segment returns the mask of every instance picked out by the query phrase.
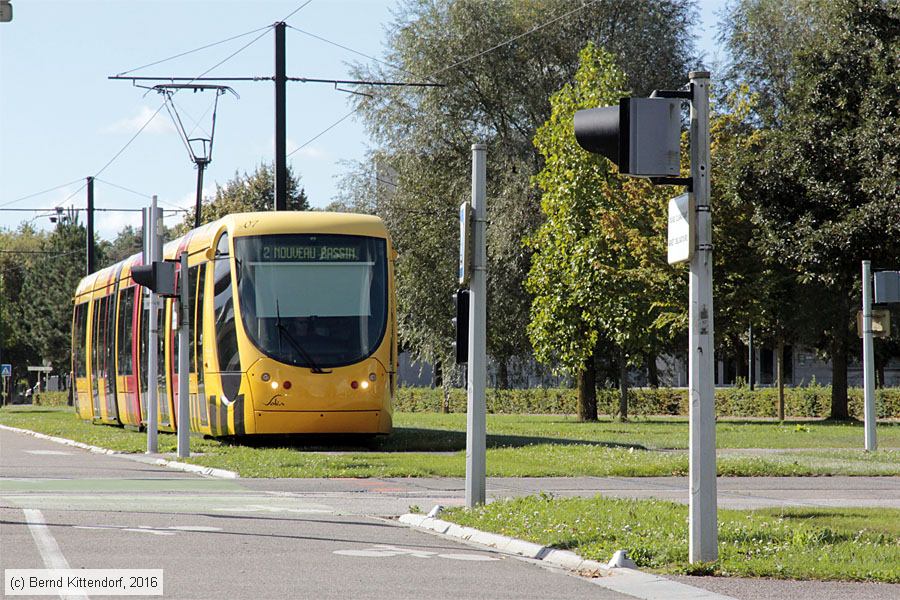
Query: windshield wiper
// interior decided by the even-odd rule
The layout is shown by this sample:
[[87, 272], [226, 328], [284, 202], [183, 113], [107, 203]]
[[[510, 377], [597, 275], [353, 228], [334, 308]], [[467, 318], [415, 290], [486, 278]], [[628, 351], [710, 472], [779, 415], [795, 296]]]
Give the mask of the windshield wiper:
[[315, 362], [309, 354], [301, 347], [281, 321], [279, 303], [276, 298], [276, 326], [279, 332], [279, 340], [282, 334], [287, 339], [290, 344], [307, 362], [310, 366], [312, 373], [321, 374], [331, 373], [332, 371], [326, 371], [317, 366]]

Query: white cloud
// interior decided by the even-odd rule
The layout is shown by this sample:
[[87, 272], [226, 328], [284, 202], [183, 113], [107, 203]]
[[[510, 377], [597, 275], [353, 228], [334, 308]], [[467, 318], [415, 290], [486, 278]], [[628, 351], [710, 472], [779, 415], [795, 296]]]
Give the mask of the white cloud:
[[95, 221], [95, 235], [99, 238], [113, 240], [125, 226], [130, 225], [138, 229], [142, 228], [142, 218], [140, 212], [104, 212], [96, 212]]
[[137, 133], [146, 123], [146, 127], [142, 130], [145, 133], [162, 134], [175, 133], [176, 131], [166, 111], [162, 110], [158, 112], [146, 105], [141, 107], [137, 114], [131, 117], [125, 118], [115, 122], [105, 128], [104, 132], [122, 134], [120, 133], [131, 134]]

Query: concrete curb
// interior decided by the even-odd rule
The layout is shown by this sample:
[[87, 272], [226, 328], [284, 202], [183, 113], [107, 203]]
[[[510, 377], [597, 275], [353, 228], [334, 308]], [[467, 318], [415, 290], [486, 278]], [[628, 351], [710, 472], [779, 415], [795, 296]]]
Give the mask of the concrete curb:
[[596, 575], [588, 580], [599, 586], [644, 600], [737, 600], [732, 597], [719, 594], [630, 568], [609, 568], [604, 564], [597, 561], [584, 559], [573, 552], [551, 548], [519, 539], [466, 527], [421, 514], [404, 514], [398, 519], [403, 524], [494, 548], [499, 552], [533, 559], [582, 574], [588, 573]]
[[64, 438], [51, 436], [30, 430], [8, 426], [0, 424], [0, 429], [21, 433], [56, 443], [86, 450], [95, 453], [102, 454], [151, 465], [218, 478], [231, 479], [239, 479], [239, 474], [233, 471], [208, 467], [148, 456], [122, 452], [87, 444]]

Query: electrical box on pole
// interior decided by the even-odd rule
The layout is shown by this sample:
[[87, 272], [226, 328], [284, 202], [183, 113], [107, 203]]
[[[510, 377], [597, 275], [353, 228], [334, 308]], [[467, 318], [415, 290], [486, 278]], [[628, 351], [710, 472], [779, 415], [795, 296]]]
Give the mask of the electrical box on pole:
[[874, 303], [881, 304], [900, 303], [900, 271], [881, 271], [874, 273]]
[[595, 108], [577, 111], [574, 118], [576, 140], [584, 150], [605, 156], [618, 166], [621, 174], [642, 177], [674, 177], [680, 174], [680, 145], [681, 119], [680, 100], [669, 98], [621, 98], [618, 106]]
[[[579, 110], [574, 117], [575, 136], [579, 145], [587, 151], [605, 156], [618, 166], [621, 174], [648, 178], [655, 184], [673, 184], [687, 186], [688, 197], [675, 199], [675, 214], [670, 213], [670, 218], [683, 222], [682, 231], [670, 238], [670, 262], [690, 261], [689, 297], [689, 363], [690, 433], [689, 555], [691, 563], [716, 561], [718, 557], [717, 526], [713, 338], [712, 257], [712, 228], [710, 204], [709, 153], [709, 72], [691, 72], [689, 84], [681, 90], [654, 91], [650, 98], [622, 98], [617, 106]], [[680, 178], [681, 102], [690, 102], [690, 139], [691, 163], [690, 178]], [[695, 213], [683, 217], [684, 210]]]
[[467, 201], [460, 205], [459, 214], [460, 238], [459, 273], [459, 285], [466, 286], [470, 283], [473, 267], [473, 251], [474, 237], [473, 226], [474, 222], [473, 217], [474, 213], [471, 202]]
[[155, 261], [147, 265], [141, 265], [132, 267], [131, 274], [132, 279], [138, 284], [148, 289], [152, 292], [160, 296], [169, 297], [176, 297], [178, 294], [175, 275], [175, 266], [177, 263], [169, 261]]

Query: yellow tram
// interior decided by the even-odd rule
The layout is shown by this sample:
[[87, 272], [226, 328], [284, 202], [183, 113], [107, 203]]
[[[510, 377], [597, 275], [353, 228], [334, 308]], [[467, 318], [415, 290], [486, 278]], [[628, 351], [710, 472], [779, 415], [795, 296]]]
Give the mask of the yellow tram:
[[[323, 212], [235, 213], [196, 229], [164, 246], [164, 259], [175, 260], [185, 251], [189, 252], [187, 280], [190, 292], [189, 395], [190, 430], [214, 436], [293, 433], [390, 433], [392, 425], [391, 400], [397, 388], [397, 346], [393, 248], [383, 222], [374, 216]], [[177, 431], [178, 397], [177, 307], [173, 299], [160, 299], [158, 348], [148, 348], [149, 301], [131, 278], [131, 267], [142, 263], [139, 254], [81, 279], [74, 296], [72, 351], [77, 416], [92, 422], [140, 428], [147, 424], [147, 385], [157, 384], [159, 430]], [[157, 382], [147, 382], [147, 352], [158, 352], [159, 376]]]

